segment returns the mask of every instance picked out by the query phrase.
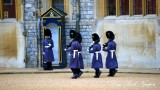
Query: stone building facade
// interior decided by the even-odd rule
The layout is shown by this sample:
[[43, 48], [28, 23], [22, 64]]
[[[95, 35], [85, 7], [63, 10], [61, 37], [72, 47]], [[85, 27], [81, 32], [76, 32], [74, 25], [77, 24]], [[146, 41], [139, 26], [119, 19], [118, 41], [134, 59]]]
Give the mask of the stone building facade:
[[[83, 45], [82, 53], [84, 61], [85, 67], [91, 67], [91, 57], [93, 56], [86, 51], [92, 43], [91, 35], [95, 32], [98, 33], [101, 38], [100, 44], [107, 42], [107, 40], [104, 33], [108, 30], [112, 30], [116, 34], [117, 50], [116, 52], [120, 68], [160, 68], [160, 29], [160, 1], [156, 0], [156, 13], [148, 16], [145, 12], [145, 8], [143, 7], [143, 11], [142, 15], [133, 15], [132, 10], [134, 8], [129, 8], [129, 15], [120, 15], [120, 10], [118, 7], [120, 3], [120, 0], [116, 0], [116, 15], [112, 16], [106, 15], [107, 0], [63, 0], [64, 6], [64, 10], [68, 15], [64, 18], [66, 18], [65, 25], [65, 33], [66, 41], [66, 45], [70, 43], [69, 32], [72, 29], [78, 30], [83, 36], [82, 47]], [[5, 57], [2, 51], [5, 47], [1, 47], [1, 51], [0, 55], [4, 58], [0, 58], [0, 62], [1, 62], [0, 66], [5, 67], [19, 67], [34, 68], [41, 67], [40, 48], [40, 40], [42, 39], [39, 35], [38, 27], [37, 23], [40, 16], [51, 7], [55, 0], [21, 0], [19, 7], [21, 11], [21, 16], [19, 20], [15, 20], [11, 22], [10, 21], [1, 17], [0, 24], [1, 26], [0, 31], [4, 31], [2, 29], [6, 27], [7, 23], [13, 24], [12, 28], [15, 27], [16, 34], [15, 38], [17, 43], [13, 44], [17, 47], [16, 53], [18, 53], [12, 57], [16, 58], [12, 60], [11, 58]], [[103, 62], [105, 66], [105, 58], [107, 53], [101, 51], [103, 56]], [[131, 7], [132, 3], [130, 2], [134, 0], [129, 0], [129, 6]], [[14, 65], [8, 62], [14, 62], [14, 60], [17, 62]], [[145, 2], [148, 0], [143, 0], [141, 1]], [[67, 60], [69, 59], [66, 53]], [[146, 5], [142, 2], [144, 7]], [[1, 60], [5, 58], [6, 61]], [[15, 34], [14, 32], [10, 34]]]

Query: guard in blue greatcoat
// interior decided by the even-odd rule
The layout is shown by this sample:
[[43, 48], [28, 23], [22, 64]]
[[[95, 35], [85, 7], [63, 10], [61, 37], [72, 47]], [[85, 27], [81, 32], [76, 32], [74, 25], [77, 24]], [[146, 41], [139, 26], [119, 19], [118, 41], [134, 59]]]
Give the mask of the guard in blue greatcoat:
[[78, 34], [76, 31], [72, 30], [70, 30], [70, 37], [72, 40], [69, 46], [66, 47], [69, 47], [65, 49], [65, 51], [70, 52], [70, 56], [69, 67], [72, 71], [73, 73], [72, 79], [77, 79], [78, 76], [79, 78], [79, 74], [78, 69], [80, 69], [80, 63], [78, 55], [78, 53], [80, 49], [80, 45], [78, 41], [77, 39], [76, 41], [76, 37]]
[[98, 78], [99, 78], [99, 77], [101, 74], [100, 68], [103, 68], [102, 56], [100, 52], [101, 48], [101, 45], [99, 43], [100, 39], [98, 35], [99, 34], [93, 33], [92, 35], [92, 39], [94, 42], [94, 44], [90, 46], [89, 51], [89, 53], [93, 53], [94, 54], [92, 60], [92, 64], [91, 68], [94, 68], [95, 70], [95, 76], [93, 77]]
[[80, 45], [80, 47], [78, 51], [78, 55], [80, 64], [80, 68], [76, 70], [78, 71], [78, 76], [79, 77], [84, 73], [79, 69], [84, 69], [84, 64], [82, 54], [81, 55], [82, 47], [81, 43], [82, 41], [82, 37], [80, 33], [78, 33], [76, 37], [76, 41], [77, 39]]
[[44, 66], [44, 70], [53, 70], [52, 65], [52, 61], [54, 61], [54, 57], [52, 47], [53, 49], [54, 45], [52, 38], [51, 40], [51, 31], [49, 29], [45, 29], [47, 30], [44, 30], [45, 39], [43, 41], [43, 54], [44, 64], [47, 64]]
[[115, 53], [116, 49], [116, 43], [113, 41], [115, 37], [114, 33], [111, 31], [107, 31], [106, 34], [107, 39], [108, 37], [108, 42], [104, 44], [103, 45], [103, 51], [104, 51], [108, 52], [106, 59], [106, 68], [110, 69], [109, 70], [109, 75], [107, 76], [114, 76], [115, 75], [117, 71], [116, 68], [118, 68], [118, 64], [116, 56], [116, 51]]

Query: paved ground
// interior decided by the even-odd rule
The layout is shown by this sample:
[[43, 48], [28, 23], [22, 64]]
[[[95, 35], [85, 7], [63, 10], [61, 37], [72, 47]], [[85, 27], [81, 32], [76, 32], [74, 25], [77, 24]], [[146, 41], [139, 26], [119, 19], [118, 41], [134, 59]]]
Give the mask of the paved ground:
[[34, 74], [29, 73], [31, 74], [0, 74], [0, 90], [160, 90], [160, 75], [158, 74], [142, 74], [124, 73], [117, 73], [115, 77], [107, 77], [107, 73], [102, 73], [101, 77], [99, 78], [93, 78], [94, 73], [84, 73], [80, 78], [76, 79], [75, 80], [70, 78], [72, 75], [72, 73], [44, 73]]
[[[58, 69], [50, 70], [52, 71], [46, 71], [45, 69], [45, 71], [41, 68], [0, 68], [0, 74], [20, 74], [24, 73], [22, 74], [28, 73], [26, 74], [31, 73], [35, 73], [33, 74], [38, 73], [69, 73], [72, 71], [68, 68]], [[120, 73], [129, 73], [144, 74], [160, 74], [160, 69], [156, 68], [158, 69], [150, 68], [143, 68], [145, 69], [141, 68], [119, 68], [118, 71]], [[94, 69], [90, 68], [81, 69], [84, 71], [82, 72], [88, 72], [86, 73], [90, 72], [94, 72]], [[108, 69], [102, 68], [104, 69], [101, 69], [102, 72], [108, 72]]]

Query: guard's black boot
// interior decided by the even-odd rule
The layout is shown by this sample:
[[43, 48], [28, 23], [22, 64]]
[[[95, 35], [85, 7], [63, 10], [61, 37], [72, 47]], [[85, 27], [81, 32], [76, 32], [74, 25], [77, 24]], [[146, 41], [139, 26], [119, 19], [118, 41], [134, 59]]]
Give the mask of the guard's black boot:
[[112, 77], [113, 75], [113, 72], [110, 68], [109, 73], [109, 75], [107, 75]]
[[78, 75], [79, 78], [83, 73], [81, 70]]
[[99, 71], [98, 75], [100, 78], [100, 76], [102, 72], [100, 71]]
[[100, 71], [96, 72], [94, 78], [99, 78], [102, 72], [99, 70]]
[[52, 68], [51, 66], [49, 70], [53, 70], [53, 66]]
[[76, 74], [75, 74], [70, 78], [75, 79], [77, 79], [78, 75]]
[[99, 76], [95, 75], [94, 78], [99, 78]]
[[114, 76], [110, 74], [108, 76], [112, 77]]
[[117, 72], [116, 68], [114, 71], [113, 69], [113, 77]]
[[98, 74], [99, 73], [95, 72], [94, 78], [99, 78], [98, 75]]

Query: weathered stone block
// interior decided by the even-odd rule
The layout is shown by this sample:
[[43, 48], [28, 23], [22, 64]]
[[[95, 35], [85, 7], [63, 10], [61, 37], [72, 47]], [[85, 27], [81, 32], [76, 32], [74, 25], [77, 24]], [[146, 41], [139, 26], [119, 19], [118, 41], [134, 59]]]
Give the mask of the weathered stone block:
[[88, 15], [89, 14], [93, 16], [94, 12], [92, 11], [88, 11]]

